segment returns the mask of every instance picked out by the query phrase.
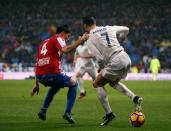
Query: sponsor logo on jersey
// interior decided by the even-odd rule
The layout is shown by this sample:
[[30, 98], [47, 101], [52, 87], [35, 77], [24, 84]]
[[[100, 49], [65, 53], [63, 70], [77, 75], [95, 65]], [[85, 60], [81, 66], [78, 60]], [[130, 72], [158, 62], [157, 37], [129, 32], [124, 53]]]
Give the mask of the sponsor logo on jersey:
[[50, 58], [51, 57], [47, 57], [45, 58], [39, 59], [37, 63], [38, 66], [43, 66], [49, 64]]

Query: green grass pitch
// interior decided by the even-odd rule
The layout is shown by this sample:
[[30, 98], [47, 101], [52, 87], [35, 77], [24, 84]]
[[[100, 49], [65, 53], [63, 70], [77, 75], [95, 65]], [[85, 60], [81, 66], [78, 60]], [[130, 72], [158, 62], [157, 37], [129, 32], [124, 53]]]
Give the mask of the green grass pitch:
[[92, 86], [91, 81], [85, 81], [85, 87], [87, 91], [87, 95], [84, 99], [80, 100], [77, 99], [73, 112], [73, 115], [77, 123], [72, 125], [65, 123], [67, 122], [61, 118], [63, 114], [65, 109], [67, 88], [61, 89], [52, 102], [47, 113], [47, 121], [42, 121], [38, 119], [37, 114], [40, 108], [45, 96], [48, 89], [42, 86], [39, 95], [32, 97], [28, 95], [34, 82], [33, 80], [13, 81], [0, 81], [0, 131], [170, 131], [171, 129], [171, 81], [123, 81], [129, 88], [137, 94], [142, 96], [144, 100], [143, 103], [143, 112], [146, 116], [145, 123], [142, 127], [138, 128], [132, 127], [129, 121], [129, 115], [133, 112], [134, 108], [134, 104], [125, 96], [113, 89], [107, 86], [106, 87], [108, 94], [110, 103], [113, 110], [116, 114], [116, 119], [112, 121], [109, 125], [105, 126], [101, 126], [99, 125], [104, 115], [104, 112], [99, 102], [95, 91]]

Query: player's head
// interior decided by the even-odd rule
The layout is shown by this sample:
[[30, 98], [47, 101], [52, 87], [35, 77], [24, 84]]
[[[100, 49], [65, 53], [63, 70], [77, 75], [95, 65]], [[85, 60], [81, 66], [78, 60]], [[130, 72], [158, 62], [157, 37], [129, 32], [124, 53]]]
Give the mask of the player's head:
[[89, 16], [85, 16], [84, 18], [83, 16], [83, 23], [84, 29], [86, 32], [90, 32], [91, 29], [95, 26], [96, 26], [96, 21], [94, 17]]
[[56, 32], [57, 34], [61, 34], [64, 38], [66, 40], [69, 38], [70, 34], [70, 30], [68, 25], [66, 24], [64, 24], [58, 27]]
[[56, 26], [54, 26], [53, 24], [49, 26], [48, 29], [49, 34], [52, 36], [56, 34], [56, 30], [57, 30]]

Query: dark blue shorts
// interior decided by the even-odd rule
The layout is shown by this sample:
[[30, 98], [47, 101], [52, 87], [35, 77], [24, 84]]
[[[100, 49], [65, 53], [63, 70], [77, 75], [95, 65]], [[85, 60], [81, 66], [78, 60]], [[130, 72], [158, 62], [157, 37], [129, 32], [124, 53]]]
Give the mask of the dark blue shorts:
[[42, 75], [37, 75], [36, 77], [39, 81], [41, 83], [45, 86], [49, 86], [51, 87], [56, 86], [60, 88], [69, 87], [70, 85], [70, 79], [72, 78], [62, 73], [58, 74], [54, 74]]

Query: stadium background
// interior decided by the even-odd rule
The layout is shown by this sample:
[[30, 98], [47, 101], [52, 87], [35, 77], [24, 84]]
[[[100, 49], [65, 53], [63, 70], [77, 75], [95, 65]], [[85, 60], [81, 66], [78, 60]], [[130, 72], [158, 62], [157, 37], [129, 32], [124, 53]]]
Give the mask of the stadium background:
[[[121, 0], [61, 0], [63, 1], [55, 0], [10, 0], [0, 1], [0, 71], [3, 72], [32, 71], [34, 66], [36, 50], [41, 41], [49, 37], [50, 33], [54, 26], [57, 26], [63, 23], [71, 25], [72, 35], [68, 43], [76, 39], [82, 30], [81, 20], [84, 15], [93, 15], [97, 20], [98, 25], [124, 25], [130, 27], [130, 32], [127, 40], [122, 43], [125, 49], [131, 58], [133, 66], [137, 68], [139, 72], [149, 72], [149, 62], [152, 56], [154, 55], [158, 57], [161, 63], [161, 72], [170, 73], [171, 71], [171, 8], [171, 4], [170, 0]], [[72, 63], [74, 51], [69, 54], [64, 56], [63, 64], [62, 65], [65, 71], [73, 71]]]
[[[129, 54], [134, 65], [138, 68], [139, 72], [149, 72], [148, 61], [143, 63], [143, 58], [147, 59], [153, 55], [157, 55], [161, 62], [162, 72], [170, 75], [169, 81], [137, 81], [121, 81], [137, 94], [143, 96], [143, 112], [146, 116], [144, 125], [139, 129], [132, 127], [128, 120], [131, 113], [134, 109], [134, 106], [127, 97], [107, 86], [106, 86], [111, 106], [117, 116], [115, 120], [111, 122], [108, 126], [104, 127], [99, 126], [104, 112], [97, 98], [96, 93], [92, 87], [92, 81], [84, 81], [85, 88], [87, 92], [87, 96], [81, 101], [77, 100], [73, 111], [73, 115], [77, 123], [73, 125], [68, 125], [62, 118], [66, 101], [67, 88], [62, 89], [55, 97], [48, 111], [47, 119], [44, 123], [37, 118], [37, 114], [48, 89], [49, 88], [40, 88], [40, 94], [31, 98], [29, 94], [35, 80], [0, 80], [0, 127], [0, 131], [138, 131], [170, 131], [171, 127], [171, 80], [171, 56], [171, 0], [0, 0], [0, 79], [3, 73], [12, 78], [25, 77], [25, 73], [32, 73], [35, 60], [36, 49], [41, 41], [49, 36], [49, 29], [53, 29], [51, 25], [59, 25], [62, 23], [67, 23], [71, 25], [72, 33], [71, 41], [75, 39], [82, 31], [81, 26], [81, 18], [85, 15], [92, 15], [96, 17], [98, 25], [126, 25], [131, 29], [128, 38], [125, 44], [122, 43], [125, 49]], [[63, 67], [66, 71], [72, 71], [72, 65], [73, 53], [64, 56]], [[136, 74], [141, 75], [142, 73]]]

